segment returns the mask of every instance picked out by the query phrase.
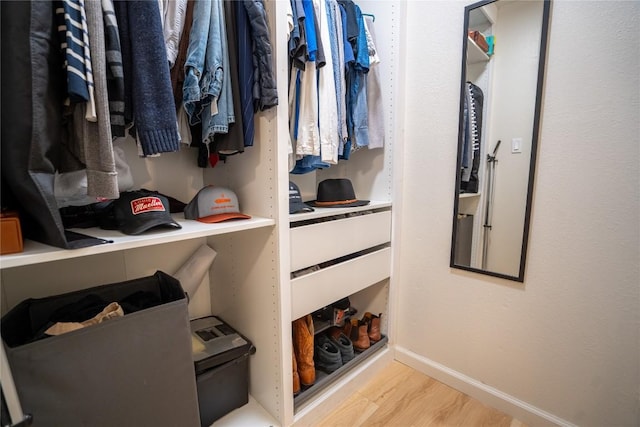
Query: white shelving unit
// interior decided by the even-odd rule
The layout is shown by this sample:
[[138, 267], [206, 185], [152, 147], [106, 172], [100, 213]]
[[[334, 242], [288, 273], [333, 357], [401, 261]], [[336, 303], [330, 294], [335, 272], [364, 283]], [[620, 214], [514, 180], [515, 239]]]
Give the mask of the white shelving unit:
[[[354, 317], [360, 318], [367, 311], [377, 314], [382, 313], [385, 322], [390, 311], [389, 298], [391, 271], [391, 211], [386, 203], [377, 203], [378, 209], [347, 208], [325, 209], [317, 212], [291, 216], [290, 244], [291, 256], [291, 271], [317, 266], [316, 270], [291, 279], [291, 319], [295, 320], [348, 296], [352, 306], [358, 310]], [[386, 361], [390, 356], [386, 331], [384, 339], [333, 373], [327, 374], [316, 368], [316, 382], [311, 387], [303, 389], [295, 399], [294, 412], [296, 421], [305, 424], [309, 421], [308, 417], [315, 417], [323, 411], [309, 411], [310, 407], [328, 402], [329, 396], [345, 393], [344, 385], [340, 380], [354, 370], [361, 370], [371, 357]], [[324, 332], [317, 329], [316, 334]]]
[[[308, 425], [318, 421], [326, 413], [393, 359], [393, 304], [394, 292], [393, 269], [394, 249], [393, 238], [395, 201], [393, 172], [398, 161], [393, 155], [402, 142], [398, 136], [401, 132], [400, 113], [394, 102], [402, 89], [401, 66], [401, 35], [404, 30], [400, 24], [403, 8], [401, 1], [356, 1], [363, 12], [375, 15], [376, 44], [381, 60], [380, 67], [385, 113], [385, 149], [361, 150], [354, 152], [349, 160], [311, 174], [288, 176], [299, 186], [304, 200], [315, 200], [318, 184], [325, 179], [346, 178], [351, 179], [357, 199], [371, 200], [369, 205], [352, 208], [315, 208], [314, 212], [289, 215], [289, 231], [287, 235], [290, 261], [287, 266], [289, 272], [306, 271], [308, 267], [318, 265], [321, 269], [289, 279], [283, 275], [283, 288], [289, 288], [291, 321], [311, 313], [344, 297], [348, 297], [352, 306], [359, 311], [355, 315], [359, 320], [365, 312], [382, 313], [382, 329], [385, 339], [360, 358], [329, 375], [317, 370], [316, 383], [296, 396], [292, 408], [293, 418], [286, 418], [286, 424]], [[291, 360], [286, 358], [287, 367], [290, 372]], [[290, 393], [291, 385], [285, 384]]]
[[[132, 140], [127, 140], [125, 150], [136, 187], [152, 189], [187, 203], [205, 184], [227, 186], [237, 192], [242, 210], [253, 218], [216, 224], [203, 224], [174, 215], [183, 229], [152, 231], [136, 237], [94, 228], [75, 231], [113, 241], [108, 244], [73, 250], [55, 248], [27, 240], [24, 253], [0, 256], [0, 306], [2, 315], [24, 299], [48, 296], [149, 275], [159, 269], [173, 275], [201, 244], [210, 245], [218, 254], [202, 285], [190, 299], [189, 311], [192, 318], [210, 314], [218, 315], [249, 339], [258, 350], [249, 359], [250, 403], [219, 420], [213, 425], [287, 426], [317, 419], [393, 359], [393, 272], [394, 187], [399, 185], [393, 178], [394, 152], [401, 143], [399, 118], [403, 113], [393, 104], [404, 83], [398, 73], [401, 69], [402, 1], [357, 1], [363, 12], [375, 15], [385, 115], [385, 149], [356, 151], [350, 160], [306, 176], [289, 176], [287, 160], [288, 115], [287, 110], [287, 36], [286, 5], [283, 1], [266, 0], [280, 101], [278, 107], [256, 114], [255, 146], [210, 170], [196, 167], [194, 150], [184, 147], [179, 152], [148, 159], [139, 158]], [[332, 380], [303, 405], [294, 405], [291, 370], [291, 321], [344, 296], [349, 296], [360, 316], [366, 311], [383, 312], [383, 332], [388, 335], [386, 343], [363, 361]], [[317, 209], [313, 212], [292, 216], [288, 215], [288, 179], [298, 182], [304, 194], [314, 194], [321, 179], [343, 177], [351, 179], [359, 199], [372, 200], [369, 206], [341, 209]], [[297, 261], [304, 232], [321, 233], [306, 245], [312, 249], [324, 242], [321, 258], [325, 261], [370, 248], [374, 250], [309, 275], [291, 279], [290, 273], [310, 260]], [[347, 216], [320, 223], [316, 221], [341, 215]]]

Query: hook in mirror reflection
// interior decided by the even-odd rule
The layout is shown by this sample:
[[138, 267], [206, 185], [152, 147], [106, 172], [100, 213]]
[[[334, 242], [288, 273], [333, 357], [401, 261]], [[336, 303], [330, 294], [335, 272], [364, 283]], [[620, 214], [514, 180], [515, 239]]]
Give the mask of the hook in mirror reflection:
[[538, 132], [550, 5], [550, 0], [492, 0], [476, 3], [465, 8], [457, 167], [450, 266], [523, 282], [528, 238], [532, 191], [538, 140]]

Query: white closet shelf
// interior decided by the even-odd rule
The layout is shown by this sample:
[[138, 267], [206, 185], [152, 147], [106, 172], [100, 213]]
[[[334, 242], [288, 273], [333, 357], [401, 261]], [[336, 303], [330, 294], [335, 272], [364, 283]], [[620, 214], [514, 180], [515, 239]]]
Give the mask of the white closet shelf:
[[480, 197], [481, 193], [477, 192], [479, 193], [461, 193], [459, 194], [459, 198], [469, 198]]
[[467, 63], [470, 64], [485, 62], [489, 62], [490, 58], [471, 38], [468, 38], [467, 53]]
[[185, 220], [182, 214], [171, 215], [183, 228], [168, 231], [161, 229], [151, 230], [137, 236], [126, 235], [116, 230], [104, 230], [99, 228], [77, 229], [70, 230], [94, 237], [111, 241], [113, 242], [79, 249], [64, 249], [25, 239], [23, 253], [0, 256], [0, 269], [30, 265], [45, 262], [55, 261], [149, 246], [223, 234], [265, 227], [275, 226], [275, 220], [269, 218], [253, 217], [249, 219], [227, 221], [215, 224], [207, 224], [192, 220]]
[[389, 201], [370, 201], [369, 205], [356, 207], [340, 208], [323, 208], [315, 207], [313, 212], [290, 214], [289, 219], [291, 223], [321, 218], [325, 217], [345, 214], [350, 213], [391, 207], [392, 203]]
[[277, 421], [251, 396], [249, 396], [249, 402], [245, 405], [231, 412], [213, 423], [210, 427], [232, 427], [241, 426], [264, 427], [274, 427], [279, 425]]

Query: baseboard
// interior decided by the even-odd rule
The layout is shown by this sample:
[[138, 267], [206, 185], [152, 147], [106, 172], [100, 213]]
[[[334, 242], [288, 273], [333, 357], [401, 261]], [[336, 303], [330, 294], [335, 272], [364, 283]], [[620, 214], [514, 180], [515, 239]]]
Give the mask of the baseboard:
[[485, 404], [511, 415], [516, 419], [530, 426], [551, 426], [574, 427], [576, 426], [569, 422], [496, 389], [438, 363], [417, 354], [400, 346], [395, 345], [395, 359], [409, 366], [480, 401]]

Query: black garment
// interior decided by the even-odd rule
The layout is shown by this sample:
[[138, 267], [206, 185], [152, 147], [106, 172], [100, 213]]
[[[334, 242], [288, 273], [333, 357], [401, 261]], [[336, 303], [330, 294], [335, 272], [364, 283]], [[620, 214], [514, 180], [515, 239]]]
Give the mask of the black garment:
[[464, 130], [463, 135], [464, 139], [462, 148], [464, 157], [464, 152], [470, 148], [472, 152], [470, 171], [464, 171], [470, 165], [461, 165], [463, 166], [460, 190], [466, 193], [477, 193], [479, 189], [479, 182], [478, 173], [480, 162], [480, 152], [482, 137], [483, 107], [483, 92], [478, 86], [470, 82], [467, 82], [464, 100], [464, 117], [463, 122]]
[[1, 101], [1, 144], [2, 205], [19, 210], [23, 237], [61, 248], [78, 248], [104, 243], [104, 240], [65, 232], [54, 195], [54, 175], [59, 166], [62, 137], [62, 107], [66, 88], [62, 57], [59, 51], [59, 37], [54, 21], [53, 1], [1, 1], [0, 5], [1, 25], [1, 90], [3, 94]]
[[235, 0], [224, 0], [223, 2], [227, 35], [232, 92], [235, 123], [230, 123], [228, 133], [224, 134], [215, 134], [213, 142], [213, 146], [210, 148], [211, 152], [221, 152], [228, 155], [244, 152], [243, 118], [242, 111], [240, 89], [238, 78], [238, 52], [236, 15]]
[[245, 147], [253, 146], [255, 131], [253, 104], [253, 100], [254, 76], [252, 38], [249, 21], [249, 16], [243, 2], [235, 1], [236, 21], [238, 56], [238, 76], [240, 95], [241, 117], [242, 117], [244, 142]]

